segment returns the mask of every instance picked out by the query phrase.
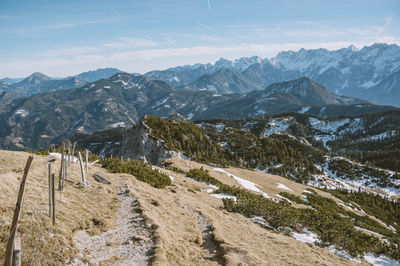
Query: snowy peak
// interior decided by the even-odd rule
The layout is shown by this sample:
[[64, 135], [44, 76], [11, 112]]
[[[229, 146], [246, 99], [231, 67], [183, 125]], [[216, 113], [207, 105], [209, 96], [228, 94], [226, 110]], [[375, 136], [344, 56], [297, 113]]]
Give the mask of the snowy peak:
[[234, 67], [234, 63], [232, 61], [222, 58], [220, 58], [214, 65], [215, 68], [217, 69], [221, 69], [225, 68], [232, 69]]
[[36, 84], [40, 82], [50, 80], [51, 78], [39, 72], [35, 72], [20, 82], [22, 84]]

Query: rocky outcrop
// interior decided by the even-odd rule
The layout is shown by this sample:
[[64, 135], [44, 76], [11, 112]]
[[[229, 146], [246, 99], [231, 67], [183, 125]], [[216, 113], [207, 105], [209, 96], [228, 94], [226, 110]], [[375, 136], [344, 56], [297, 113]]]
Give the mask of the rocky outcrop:
[[150, 129], [145, 123], [146, 117], [144, 117], [139, 123], [128, 130], [125, 134], [121, 143], [120, 150], [119, 154], [125, 159], [128, 158], [137, 160], [141, 160], [155, 165], [159, 165], [163, 161], [167, 159], [177, 155], [177, 153], [169, 150], [164, 147], [162, 140], [157, 140], [149, 136]]

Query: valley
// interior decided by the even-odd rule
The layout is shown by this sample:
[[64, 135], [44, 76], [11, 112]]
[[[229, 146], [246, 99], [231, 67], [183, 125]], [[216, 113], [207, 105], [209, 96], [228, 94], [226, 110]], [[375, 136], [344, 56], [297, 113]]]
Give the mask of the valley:
[[[282, 52], [271, 58], [243, 57], [232, 61], [222, 58], [214, 63], [187, 65], [161, 70], [153, 70], [144, 74], [123, 72], [115, 68], [103, 68], [64, 78], [51, 78], [37, 71], [26, 78], [0, 79], [0, 217], [4, 222], [0, 227], [0, 250], [5, 249], [23, 164], [29, 154], [34, 154], [34, 161], [27, 183], [27, 192], [18, 230], [24, 248], [22, 262], [31, 265], [321, 265], [400, 265], [400, 204], [400, 112], [398, 98], [399, 46], [376, 43], [359, 49], [352, 46], [337, 50], [316, 49]], [[47, 163], [54, 162], [56, 174], [60, 171], [62, 143], [74, 143], [73, 157], [88, 150], [87, 183], [79, 180], [85, 171], [75, 161], [69, 165], [65, 191], [57, 190], [57, 224], [51, 224], [47, 210]], [[99, 183], [98, 175], [110, 183]], [[0, 252], [0, 260], [5, 258], [4, 252]]]

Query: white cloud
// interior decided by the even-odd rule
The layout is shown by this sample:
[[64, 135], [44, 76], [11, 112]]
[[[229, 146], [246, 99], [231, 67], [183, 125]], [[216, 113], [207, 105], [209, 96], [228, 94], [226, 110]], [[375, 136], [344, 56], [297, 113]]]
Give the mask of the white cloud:
[[71, 55], [84, 54], [98, 52], [102, 50], [102, 49], [98, 47], [87, 46], [83, 46], [81, 47], [68, 47], [57, 49], [52, 49], [48, 50], [45, 52], [40, 54], [40, 56], [51, 57], [55, 57]]
[[118, 41], [109, 43], [105, 43], [103, 46], [110, 48], [118, 49], [127, 48], [139, 47], [154, 46], [158, 45], [158, 43], [150, 39], [138, 38], [127, 37], [123, 37], [118, 39]]
[[201, 40], [210, 41], [222, 41], [222, 39], [221, 38], [210, 35], [198, 35], [197, 38]]
[[199, 26], [204, 29], [209, 30], [214, 30], [214, 28], [210, 26], [197, 22], [196, 25]]
[[[6, 76], [26, 76], [36, 71], [39, 71], [52, 76], [63, 76], [74, 75], [84, 71], [101, 67], [116, 67], [131, 72], [137, 72], [144, 73], [151, 70], [171, 67], [184, 64], [205, 63], [214, 61], [221, 57], [233, 59], [243, 56], [259, 55], [265, 58], [274, 56], [281, 51], [293, 50], [295, 51], [301, 48], [310, 49], [324, 48], [330, 50], [334, 50], [347, 47], [352, 44], [359, 48], [371, 44], [375, 41], [400, 44], [400, 38], [395, 38], [388, 36], [382, 39], [370, 40], [363, 42], [340, 41], [336, 42], [302, 42], [265, 44], [247, 43], [225, 46], [203, 46], [172, 48], [146, 49], [110, 53], [86, 54], [72, 55], [73, 48], [65, 48], [64, 50], [49, 52], [49, 54], [58, 55], [65, 54], [64, 57], [45, 58], [36, 60], [31, 60], [7, 62], [0, 62], [0, 73]], [[79, 51], [87, 50], [93, 52], [90, 47], [74, 48]]]

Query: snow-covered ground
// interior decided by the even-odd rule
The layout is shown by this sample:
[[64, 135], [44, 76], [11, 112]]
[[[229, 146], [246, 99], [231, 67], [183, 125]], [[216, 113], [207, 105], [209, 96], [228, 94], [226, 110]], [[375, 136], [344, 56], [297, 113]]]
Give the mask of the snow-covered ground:
[[231, 174], [228, 172], [220, 168], [214, 168], [213, 170], [217, 172], [225, 173], [227, 175], [235, 179], [239, 184], [245, 188], [259, 193], [263, 195], [265, 198], [272, 199], [269, 195], [257, 187], [260, 187], [260, 185], [242, 178], [236, 176]]
[[271, 121], [268, 125], [269, 125], [264, 132], [264, 136], [269, 136], [275, 133], [281, 133], [286, 132], [290, 125], [290, 123], [291, 119], [287, 118], [279, 118]]
[[234, 196], [233, 196], [226, 194], [210, 194], [210, 196], [221, 199], [231, 199], [235, 201], [237, 201], [237, 198]]
[[303, 229], [302, 233], [292, 232], [292, 237], [299, 241], [306, 243], [313, 244], [317, 243], [319, 242], [319, 238], [318, 235], [306, 229]]
[[307, 112], [311, 107], [309, 106], [306, 106], [302, 107], [302, 109], [298, 111], [298, 113], [302, 113], [303, 114]]
[[277, 183], [277, 186], [278, 188], [290, 191], [294, 191], [293, 190], [289, 188], [285, 185], [280, 183]]
[[[333, 157], [329, 156], [325, 156], [325, 164], [315, 166], [323, 170], [324, 174], [319, 174], [313, 175], [316, 181], [310, 181], [308, 185], [319, 187], [323, 187], [325, 186], [329, 189], [345, 189], [351, 191], [358, 191], [359, 189], [372, 193], [379, 194], [382, 196], [392, 197], [400, 195], [400, 190], [393, 187], [382, 187], [378, 185], [375, 180], [381, 178], [377, 176], [371, 176], [364, 174], [361, 170], [361, 178], [351, 179], [343, 175], [337, 175], [337, 173], [330, 170], [328, 166], [331, 161], [338, 161], [343, 160], [352, 165], [361, 169], [369, 167], [365, 165], [348, 159], [340, 156]], [[391, 178], [392, 175], [393, 177], [396, 173], [392, 171], [375, 167], [371, 167], [374, 169], [384, 174], [389, 176], [390, 182], [394, 185], [400, 185], [400, 180]]]
[[389, 258], [384, 255], [377, 256], [373, 254], [369, 253], [370, 254], [366, 254], [364, 257], [365, 260], [373, 265], [386, 266], [399, 266], [400, 264], [399, 262]]
[[[62, 155], [59, 153], [49, 153], [49, 155], [57, 158], [60, 159], [62, 158]], [[79, 161], [79, 159], [73, 156], [70, 156], [71, 160], [71, 161], [75, 163]], [[68, 160], [68, 155], [66, 155], [65, 154], [64, 159]]]

